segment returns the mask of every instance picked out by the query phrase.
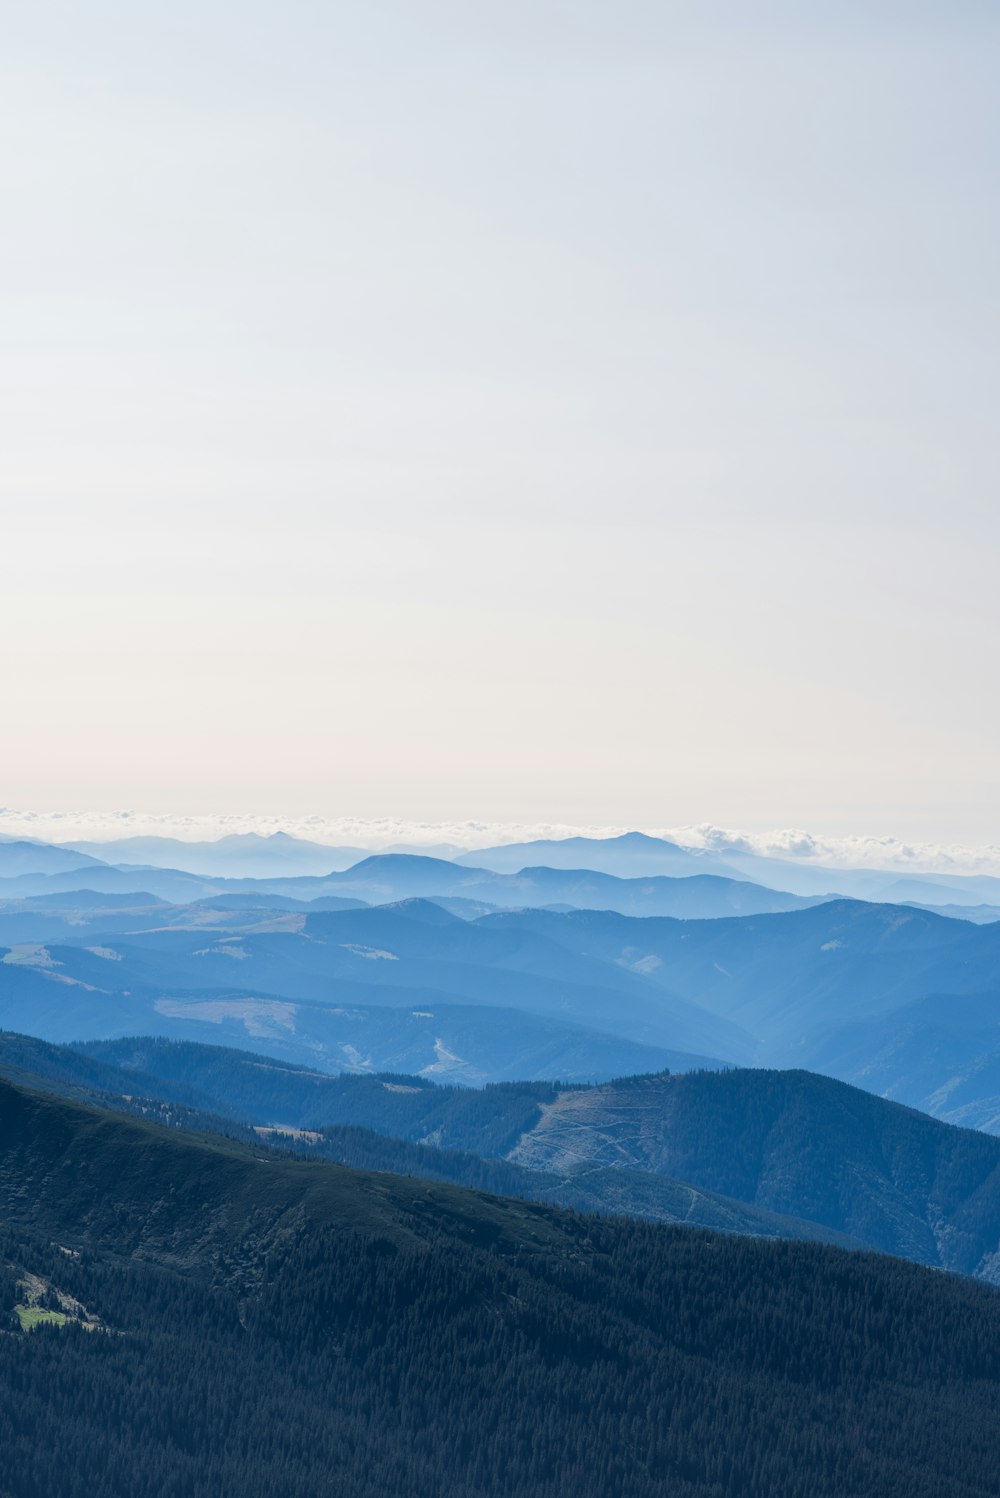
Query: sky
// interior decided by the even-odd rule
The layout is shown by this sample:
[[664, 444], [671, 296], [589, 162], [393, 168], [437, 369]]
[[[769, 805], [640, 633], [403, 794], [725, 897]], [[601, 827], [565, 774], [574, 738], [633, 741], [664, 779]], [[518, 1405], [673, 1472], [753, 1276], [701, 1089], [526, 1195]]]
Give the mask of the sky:
[[997, 437], [1000, 112], [994, 98], [1000, 11], [984, 2], [784, 4], [412, 0], [158, 3], [36, 0], [7, 14], [0, 74], [0, 538], [0, 798], [7, 807], [225, 816], [664, 827], [710, 823], [1000, 845]]

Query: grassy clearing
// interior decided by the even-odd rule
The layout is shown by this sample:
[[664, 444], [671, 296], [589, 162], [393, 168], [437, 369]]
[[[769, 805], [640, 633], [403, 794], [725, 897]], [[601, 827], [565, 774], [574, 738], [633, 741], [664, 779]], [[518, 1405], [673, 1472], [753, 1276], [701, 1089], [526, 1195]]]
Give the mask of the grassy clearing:
[[61, 1312], [45, 1309], [35, 1305], [16, 1304], [14, 1310], [18, 1317], [23, 1331], [28, 1331], [41, 1324], [53, 1324], [61, 1326], [65, 1325], [72, 1319]]
[[[63, 1292], [38, 1275], [26, 1271], [17, 1286], [23, 1298], [13, 1308], [23, 1332], [27, 1333], [40, 1325], [52, 1325], [62, 1327], [71, 1323], [81, 1325], [91, 1331], [101, 1325], [99, 1318], [90, 1315], [82, 1304], [73, 1297]], [[39, 1304], [44, 1298], [57, 1301], [58, 1310]]]

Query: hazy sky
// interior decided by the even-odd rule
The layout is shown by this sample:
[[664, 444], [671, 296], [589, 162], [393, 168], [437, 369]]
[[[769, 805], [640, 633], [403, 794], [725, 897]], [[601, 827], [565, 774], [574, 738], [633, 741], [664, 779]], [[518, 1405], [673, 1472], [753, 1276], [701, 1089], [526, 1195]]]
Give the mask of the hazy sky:
[[997, 472], [1000, 10], [975, 0], [782, 4], [485, 0], [34, 2], [7, 10], [0, 80], [0, 390], [3, 587], [0, 602], [0, 799], [8, 805], [439, 818], [473, 817], [664, 825], [700, 820], [1000, 840]]

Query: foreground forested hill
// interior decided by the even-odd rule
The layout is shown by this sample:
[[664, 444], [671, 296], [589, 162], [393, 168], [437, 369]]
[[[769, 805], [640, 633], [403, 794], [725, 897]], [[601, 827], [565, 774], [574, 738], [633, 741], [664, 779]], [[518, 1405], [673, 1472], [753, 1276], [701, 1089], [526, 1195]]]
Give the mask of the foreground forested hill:
[[[929, 1498], [1000, 1493], [994, 1457], [1000, 1441], [1000, 1296], [987, 1287], [873, 1255], [593, 1219], [415, 1180], [265, 1157], [230, 1142], [201, 1140], [0, 1085], [0, 1389], [0, 1487], [16, 1498], [211, 1498], [238, 1492], [249, 1498], [438, 1498], [575, 1498], [752, 1495]], [[21, 1331], [27, 1306], [39, 1325]]]
[[[0, 1032], [0, 1076], [19, 1086], [198, 1133], [219, 1135], [253, 1144], [258, 1153], [290, 1153], [342, 1163], [363, 1170], [416, 1176], [588, 1212], [605, 1212], [768, 1237], [792, 1237], [856, 1248], [873, 1246], [835, 1228], [765, 1209], [653, 1173], [581, 1165], [550, 1172], [511, 1163], [492, 1155], [413, 1141], [431, 1125], [421, 1122], [422, 1111], [443, 1107], [451, 1131], [465, 1127], [478, 1142], [515, 1137], [517, 1120], [538, 1118], [537, 1096], [555, 1096], [556, 1089], [531, 1083], [485, 1090], [443, 1089], [413, 1078], [331, 1078], [224, 1049], [163, 1042], [126, 1042], [124, 1067], [112, 1066], [81, 1050]], [[410, 1130], [405, 1139], [355, 1124], [336, 1124], [319, 1130], [289, 1130], [288, 1119], [317, 1103], [316, 1087], [333, 1092], [339, 1111]], [[148, 1048], [171, 1076], [151, 1075], [131, 1064]], [[417, 1104], [410, 1117], [378, 1107], [380, 1098]], [[186, 1068], [203, 1077], [204, 1088], [192, 1087], [179, 1078]], [[282, 1119], [281, 1125], [260, 1127], [247, 1120]]]
[[802, 1219], [875, 1248], [993, 1280], [1000, 1278], [1000, 1139], [954, 1127], [852, 1087], [808, 1072], [753, 1069], [633, 1077], [585, 1088], [536, 1083], [494, 1085], [480, 1091], [434, 1086], [422, 1078], [325, 1077], [223, 1049], [143, 1039], [96, 1044], [70, 1053], [66, 1065], [116, 1065], [136, 1078], [136, 1090], [164, 1084], [205, 1100], [202, 1106], [258, 1121], [293, 1123], [312, 1128], [351, 1124], [416, 1143], [425, 1142], [527, 1167], [564, 1180], [558, 1199], [569, 1205], [658, 1217], [661, 1209], [649, 1185], [667, 1179], [786, 1218]]

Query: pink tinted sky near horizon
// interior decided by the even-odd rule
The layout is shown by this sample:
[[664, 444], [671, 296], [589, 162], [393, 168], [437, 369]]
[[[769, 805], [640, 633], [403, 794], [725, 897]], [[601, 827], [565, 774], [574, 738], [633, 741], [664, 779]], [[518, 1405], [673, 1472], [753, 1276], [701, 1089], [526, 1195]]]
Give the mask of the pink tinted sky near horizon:
[[1000, 121], [994, 80], [1000, 13], [979, 1], [815, 5], [641, 0], [324, 3], [39, 0], [9, 17], [0, 67], [0, 186], [6, 209], [0, 256], [0, 500], [7, 567], [0, 602], [1, 798], [15, 807], [151, 807], [173, 816], [274, 814], [457, 825], [471, 814], [499, 826], [815, 828], [849, 841], [862, 829], [941, 849], [999, 843], [1000, 694], [992, 690], [1000, 625], [997, 389]]

